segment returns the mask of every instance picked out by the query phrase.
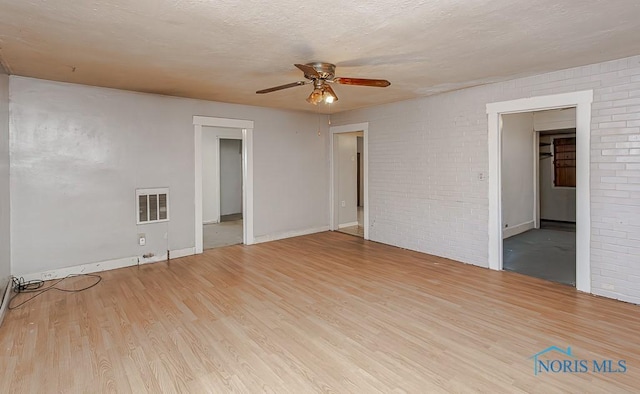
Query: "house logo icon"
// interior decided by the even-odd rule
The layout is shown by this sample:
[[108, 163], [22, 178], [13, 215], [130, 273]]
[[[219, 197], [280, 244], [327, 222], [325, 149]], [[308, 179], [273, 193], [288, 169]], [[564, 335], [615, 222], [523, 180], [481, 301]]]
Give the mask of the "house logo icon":
[[[561, 358], [567, 356], [575, 359], [575, 356], [572, 354], [571, 347], [569, 347], [565, 350], [556, 346], [551, 346], [535, 354], [528, 359], [534, 359], [534, 375], [538, 376], [538, 371], [540, 370], [539, 365], [541, 365], [541, 362], [539, 362], [539, 358], [544, 355], [553, 352], [559, 353]], [[555, 361], [560, 361], [556, 359]]]

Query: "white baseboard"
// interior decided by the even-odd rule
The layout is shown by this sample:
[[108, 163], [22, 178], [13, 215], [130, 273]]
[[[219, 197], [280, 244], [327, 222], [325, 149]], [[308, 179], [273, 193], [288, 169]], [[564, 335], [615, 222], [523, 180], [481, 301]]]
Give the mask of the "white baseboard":
[[[176, 259], [182, 257], [193, 255], [195, 254], [195, 246], [190, 248], [181, 249], [177, 250], [173, 250], [169, 252], [171, 259]], [[145, 264], [154, 263], [162, 261], [165, 261], [169, 258], [165, 252], [164, 254], [148, 258], [140, 257], [139, 260], [139, 264]]]
[[300, 236], [307, 235], [320, 232], [329, 231], [329, 226], [324, 226], [320, 227], [303, 230], [293, 231], [269, 235], [255, 237], [253, 243], [255, 244], [273, 241], [283, 239]]
[[[36, 273], [21, 275], [25, 281], [34, 280], [49, 280], [62, 278], [71, 275], [85, 274], [99, 272], [143, 264], [153, 263], [167, 260], [167, 253], [161, 255], [145, 258], [136, 256], [93, 263], [85, 264], [57, 269]], [[193, 255], [195, 251], [194, 247], [188, 248], [169, 251], [172, 259]]]
[[216, 220], [211, 220], [209, 221], [203, 221], [203, 225], [210, 224], [216, 224], [219, 222]]
[[356, 222], [353, 222], [341, 224], [338, 225], [339, 230], [341, 228], [343, 228], [357, 226], [359, 224], [356, 220]]
[[502, 233], [503, 235], [503, 239], [505, 239], [519, 234], [527, 231], [534, 228], [536, 226], [535, 225], [534, 221], [530, 221], [521, 224], [510, 227], [504, 228]]
[[0, 307], [0, 326], [1, 326], [8, 307], [11, 296], [12, 282], [11, 278], [10, 277], [4, 292], [4, 297], [2, 301], [2, 303]]
[[25, 281], [34, 280], [49, 280], [61, 278], [72, 275], [92, 273], [138, 265], [138, 257], [129, 257], [124, 258], [111, 260], [68, 267], [41, 272], [23, 275], [16, 275], [24, 278]]

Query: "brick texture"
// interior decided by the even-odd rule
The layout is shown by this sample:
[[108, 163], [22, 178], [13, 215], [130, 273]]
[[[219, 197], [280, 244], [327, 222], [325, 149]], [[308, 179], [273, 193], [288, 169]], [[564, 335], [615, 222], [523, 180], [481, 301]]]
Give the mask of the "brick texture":
[[591, 267], [592, 293], [640, 304], [640, 56], [628, 58], [481, 86], [408, 101], [341, 113], [333, 116], [333, 125], [369, 122], [369, 180], [370, 238], [376, 241], [486, 267], [488, 263], [488, 153], [486, 103], [585, 90], [594, 90], [591, 131]]

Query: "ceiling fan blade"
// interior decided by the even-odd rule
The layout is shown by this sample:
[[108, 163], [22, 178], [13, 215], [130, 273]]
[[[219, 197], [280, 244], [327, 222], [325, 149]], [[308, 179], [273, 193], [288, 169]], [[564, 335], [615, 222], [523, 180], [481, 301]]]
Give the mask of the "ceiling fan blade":
[[334, 102], [338, 100], [338, 96], [336, 95], [334, 90], [333, 90], [329, 84], [325, 84], [324, 87], [324, 89], [330, 93], [334, 98], [333, 100]]
[[321, 78], [320, 74], [315, 69], [314, 67], [304, 64], [295, 64], [295, 66], [301, 70], [305, 75], [305, 76]]
[[333, 81], [340, 84], [351, 85], [365, 86], [378, 87], [386, 87], [390, 85], [390, 82], [386, 80], [376, 79], [347, 78], [345, 77], [336, 77]]
[[287, 84], [269, 88], [257, 91], [256, 92], [257, 94], [261, 94], [268, 93], [280, 90], [298, 86], [304, 85], [309, 82], [305, 81], [298, 81], [291, 83]]

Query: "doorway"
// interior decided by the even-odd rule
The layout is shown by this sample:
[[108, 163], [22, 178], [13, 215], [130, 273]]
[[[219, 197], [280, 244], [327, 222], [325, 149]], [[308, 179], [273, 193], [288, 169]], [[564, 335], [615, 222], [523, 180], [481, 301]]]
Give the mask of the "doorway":
[[[237, 191], [237, 160], [241, 162], [241, 179], [240, 183], [241, 197], [241, 211], [234, 214], [241, 213], [242, 219], [239, 224], [241, 228], [241, 242], [247, 245], [254, 244], [253, 226], [253, 121], [199, 116], [194, 116], [193, 120], [195, 133], [194, 140], [195, 153], [194, 157], [195, 171], [195, 245], [194, 250], [196, 254], [204, 252], [204, 226], [206, 221], [210, 224], [223, 223], [226, 218], [220, 205], [222, 199], [220, 195], [221, 190], [220, 181], [221, 177], [219, 160], [220, 154], [220, 141], [226, 140], [235, 140], [233, 149], [236, 160], [235, 175], [236, 189]], [[214, 182], [207, 183], [214, 186], [207, 187], [204, 177], [204, 168], [212, 169]], [[212, 141], [213, 148], [208, 148], [214, 155], [206, 155], [207, 140]], [[237, 208], [237, 192], [235, 202]]]
[[575, 286], [576, 266], [576, 141], [575, 127], [576, 115], [575, 107], [560, 109], [517, 113], [502, 115], [502, 149], [501, 156], [503, 269], [539, 278]]
[[[576, 234], [576, 268], [575, 283], [578, 290], [591, 293], [590, 246], [590, 231], [591, 227], [589, 179], [590, 175], [590, 164], [591, 104], [593, 100], [593, 90], [527, 98], [487, 104], [488, 124], [488, 143], [489, 173], [488, 180], [489, 212], [488, 263], [490, 269], [503, 270], [502, 207], [502, 179], [501, 175], [502, 151], [502, 115], [509, 114], [572, 107], [576, 107], [576, 215], [577, 219]], [[484, 174], [480, 173], [479, 179], [485, 179]]]
[[330, 164], [331, 185], [330, 200], [330, 230], [345, 232], [369, 240], [368, 173], [368, 122], [341, 126], [334, 126], [330, 128], [330, 153], [331, 157]]
[[202, 174], [203, 196], [203, 250], [243, 243], [243, 221], [242, 198], [243, 181], [242, 172], [243, 159], [242, 154], [242, 131], [234, 129], [203, 127], [202, 134]]
[[336, 197], [339, 202], [338, 211], [338, 231], [363, 238], [364, 237], [363, 214], [363, 208], [360, 204], [360, 193], [361, 187], [360, 182], [363, 178], [361, 173], [362, 167], [359, 162], [363, 157], [359, 151], [362, 150], [363, 132], [354, 132], [340, 133], [335, 136], [336, 149], [334, 159], [337, 180], [336, 187]]

